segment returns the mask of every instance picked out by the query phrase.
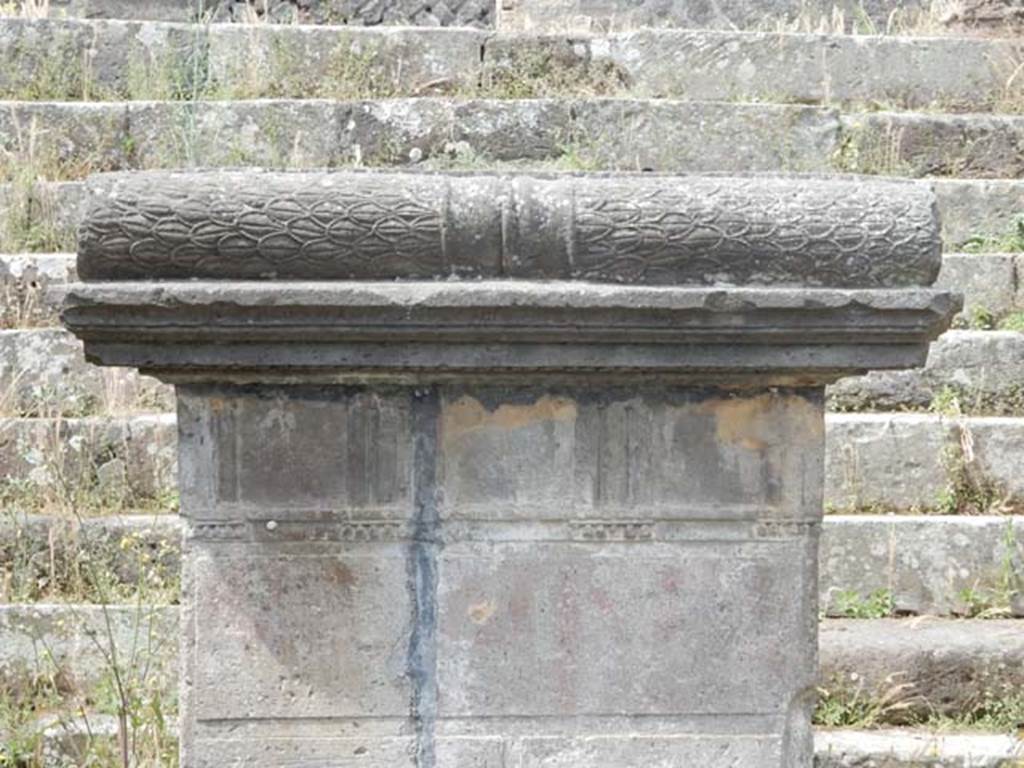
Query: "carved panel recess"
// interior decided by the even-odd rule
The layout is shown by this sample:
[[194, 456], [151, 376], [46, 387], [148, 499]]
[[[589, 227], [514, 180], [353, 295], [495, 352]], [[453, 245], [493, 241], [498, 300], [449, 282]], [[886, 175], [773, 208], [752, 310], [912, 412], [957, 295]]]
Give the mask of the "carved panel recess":
[[846, 287], [891, 287], [932, 283], [937, 273], [940, 255], [939, 229], [932, 192], [926, 185], [879, 180], [796, 177], [740, 177], [641, 175], [530, 175], [327, 172], [282, 173], [233, 171], [223, 172], [116, 174], [97, 177], [90, 184], [89, 209], [80, 235], [79, 272], [86, 279], [187, 278], [276, 279], [422, 279], [459, 277], [575, 279], [648, 284], [741, 284]]

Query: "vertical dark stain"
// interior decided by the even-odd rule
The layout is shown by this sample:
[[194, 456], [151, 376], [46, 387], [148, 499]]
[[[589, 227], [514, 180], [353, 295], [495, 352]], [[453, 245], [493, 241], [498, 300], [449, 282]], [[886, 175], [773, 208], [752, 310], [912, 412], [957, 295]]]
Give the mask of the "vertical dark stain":
[[415, 729], [416, 743], [415, 765], [419, 768], [436, 768], [434, 733], [437, 710], [437, 680], [436, 676], [437, 568], [439, 514], [437, 506], [437, 458], [440, 409], [439, 395], [435, 387], [415, 391], [412, 398], [413, 454], [413, 488], [414, 514], [412, 536], [407, 563], [408, 586], [412, 607], [412, 628], [407, 658], [407, 673], [412, 685], [410, 712]]

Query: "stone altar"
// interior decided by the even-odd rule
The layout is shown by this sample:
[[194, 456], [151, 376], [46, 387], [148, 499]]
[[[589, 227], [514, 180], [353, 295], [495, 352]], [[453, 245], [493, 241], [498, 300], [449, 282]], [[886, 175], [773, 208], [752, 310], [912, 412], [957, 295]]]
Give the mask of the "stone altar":
[[846, 374], [919, 365], [960, 304], [956, 297], [930, 289], [940, 264], [939, 230], [931, 190], [915, 183], [847, 178], [222, 171], [101, 175], [92, 180], [79, 249], [81, 283], [69, 289], [63, 316], [96, 364], [133, 366], [177, 385], [181, 511], [186, 520], [181, 751], [186, 768], [234, 766], [477, 768], [811, 768], [816, 662], [816, 561], [822, 506], [823, 386]]

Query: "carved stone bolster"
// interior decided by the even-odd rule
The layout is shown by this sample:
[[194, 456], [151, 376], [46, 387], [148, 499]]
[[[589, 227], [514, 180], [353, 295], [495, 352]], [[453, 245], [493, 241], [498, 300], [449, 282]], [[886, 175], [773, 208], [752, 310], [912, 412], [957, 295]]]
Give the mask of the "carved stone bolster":
[[92, 180], [79, 247], [79, 273], [84, 279], [181, 278], [270, 279], [436, 279], [453, 277], [578, 279], [641, 284], [745, 284], [838, 287], [890, 287], [931, 284], [940, 263], [940, 236], [933, 195], [927, 184], [856, 178], [611, 175], [607, 176], [389, 173], [377, 172], [223, 172], [101, 174]]
[[960, 298], [929, 287], [939, 267], [938, 225], [930, 192], [920, 185], [858, 180], [649, 176], [545, 176], [213, 172], [103, 176], [95, 180], [80, 242], [80, 283], [68, 288], [63, 317], [94, 363], [137, 367], [177, 384], [181, 513], [185, 519], [181, 765], [190, 768], [316, 766], [439, 768], [812, 768], [817, 626], [817, 549], [823, 501], [824, 384], [851, 372], [918, 366], [960, 305]]

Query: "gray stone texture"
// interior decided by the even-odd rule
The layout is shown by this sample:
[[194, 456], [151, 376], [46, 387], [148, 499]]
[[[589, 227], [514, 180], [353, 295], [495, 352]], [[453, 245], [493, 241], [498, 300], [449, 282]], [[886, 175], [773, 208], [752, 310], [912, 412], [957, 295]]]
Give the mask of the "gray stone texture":
[[[884, 287], [931, 284], [939, 271], [940, 243], [933, 196], [926, 185], [881, 181], [770, 177], [601, 176], [593, 177], [478, 174], [454, 176], [384, 173], [305, 173], [203, 172], [99, 175], [90, 182], [85, 225], [80, 229], [78, 270], [84, 280], [147, 278], [279, 278], [358, 279], [478, 277], [562, 279], [651, 284], [733, 284]], [[343, 228], [323, 212], [346, 220]]]
[[16, 151], [17, 137], [35, 126], [47, 125], [46, 162], [66, 174], [151, 167], [248, 166], [308, 168], [345, 165], [407, 165], [429, 160], [442, 163], [458, 145], [482, 163], [562, 162], [616, 171], [709, 172], [828, 172], [836, 169], [868, 174], [984, 178], [1019, 175], [1021, 154], [1018, 150], [1024, 118], [978, 114], [874, 113], [841, 115], [832, 109], [802, 106], [631, 99], [589, 99], [455, 100], [436, 96], [411, 99], [351, 101], [315, 100], [274, 100], [231, 102], [18, 102], [0, 114], [0, 148]]
[[149, 681], [168, 695], [172, 695], [176, 687], [175, 663], [178, 652], [178, 611], [177, 607], [110, 605], [6, 605], [0, 606], [0, 683], [8, 690], [16, 690], [36, 679], [57, 679], [68, 689], [85, 696], [111, 674], [108, 657], [103, 654], [113, 648], [125, 665], [121, 672], [127, 674], [134, 658], [140, 666], [147, 663], [153, 674]]
[[53, 0], [53, 12], [72, 18], [107, 19], [129, 19], [178, 22], [210, 21], [232, 21], [251, 22], [255, 19], [270, 23], [373, 25], [471, 26], [488, 27], [494, 24], [494, 4], [488, 0], [445, 0], [427, 5], [409, 0], [272, 0], [248, 4], [245, 0]]
[[64, 296], [64, 287], [76, 277], [74, 254], [8, 253], [0, 255], [0, 290], [3, 302], [0, 312], [5, 327], [27, 327], [56, 325], [59, 308]]
[[[223, 173], [108, 177], [94, 181], [78, 253], [83, 283], [68, 288], [62, 318], [100, 364], [137, 366], [177, 385], [181, 508], [185, 520], [181, 761], [190, 767], [232, 763], [502, 766], [510, 753], [521, 766], [637, 766], [680, 759], [716, 768], [742, 764], [811, 768], [816, 671], [817, 577], [825, 445], [823, 384], [851, 371], [915, 366], [961, 305], [960, 298], [928, 289], [938, 272], [939, 234], [933, 196], [926, 186], [814, 178], [728, 177]], [[445, 110], [492, 155], [505, 150], [503, 131], [517, 131], [552, 102], [467, 103], [482, 123], [456, 119], [465, 105], [426, 100], [427, 109]], [[406, 120], [398, 127], [419, 140], [435, 125]], [[578, 127], [595, 116], [561, 105]], [[821, 287], [811, 274], [827, 274], [841, 288]], [[281, 110], [324, 103], [274, 102]]]
[[[974, 457], [969, 464], [972, 474], [999, 489], [996, 500], [1018, 505], [1024, 493], [1014, 461], [1024, 447], [1024, 419], [1003, 417], [968, 417], [952, 419], [933, 414], [898, 413], [866, 414], [828, 414], [826, 450], [825, 501], [836, 512], [851, 509], [933, 510], [946, 499], [962, 451], [961, 434], [969, 434]], [[150, 429], [159, 449], [130, 454], [140, 473], [150, 476], [174, 477], [173, 450], [168, 458], [164, 446], [173, 446], [175, 441], [173, 418], [161, 416], [144, 416], [112, 422], [134, 434], [146, 434]], [[32, 471], [47, 433], [47, 426], [31, 427], [32, 421], [12, 419], [4, 427], [17, 442], [9, 447], [10, 477]], [[64, 420], [68, 430], [79, 424], [99, 424], [98, 420]]]
[[997, 238], [1003, 239], [1018, 233], [1018, 223], [1024, 215], [1024, 182], [1013, 179], [972, 180], [961, 179], [938, 179], [933, 182], [943, 223], [943, 238], [948, 247], [958, 248], [977, 239]]
[[822, 685], [841, 691], [860, 691], [863, 696], [880, 696], [898, 686], [907, 685], [896, 694], [901, 703], [901, 713], [889, 713], [890, 720], [898, 722], [902, 717], [908, 722], [935, 714], [954, 716], [968, 712], [988, 701], [1004, 700], [1017, 694], [1024, 682], [1024, 636], [1015, 620], [967, 620], [954, 622], [923, 618], [910, 620], [892, 619], [824, 622], [821, 628]]
[[850, 105], [885, 104], [911, 109], [929, 107], [945, 111], [990, 110], [1021, 96], [1012, 84], [1006, 89], [1021, 50], [1015, 42], [950, 38], [913, 38], [650, 29], [605, 37], [497, 36], [486, 41], [484, 74], [528, 72], [530, 62], [547, 61], [553, 73], [574, 67], [616, 79], [631, 96], [649, 98], [682, 98], [694, 101], [760, 101], [781, 103]]
[[967, 591], [985, 598], [1006, 589], [1005, 582], [1015, 580], [1022, 571], [1024, 520], [1011, 516], [828, 515], [823, 527], [820, 556], [820, 596], [822, 610], [828, 615], [836, 615], [843, 598], [853, 594], [864, 600], [883, 589], [891, 596], [894, 610], [901, 614], [966, 614], [970, 607], [963, 601]]
[[1024, 311], [1024, 260], [1020, 254], [987, 253], [976, 254], [945, 253], [935, 287], [963, 293], [965, 301], [963, 314], [969, 319], [985, 311], [997, 319], [1012, 313]]
[[[357, 749], [376, 765], [395, 765], [418, 755], [462, 765], [501, 766], [501, 754], [512, 749], [529, 765], [640, 764], [659, 755], [686, 754], [718, 767], [740, 757], [765, 765], [809, 765], [808, 709], [814, 674], [814, 552], [820, 475], [813, 458], [822, 448], [820, 395], [798, 391], [741, 398], [696, 389], [486, 388], [244, 388], [180, 386], [183, 508], [189, 531], [184, 757], [189, 764], [214, 765], [216, 760], [335, 761]], [[638, 738], [615, 717], [630, 714], [658, 724], [657, 737]], [[691, 659], [711, 644], [719, 647], [715, 662], [694, 666]], [[733, 686], [722, 687], [737, 664], [749, 670]], [[245, 724], [252, 717], [271, 719], [258, 733]], [[740, 595], [761, 594], [756, 611]], [[767, 657], [778, 662], [758, 668], [751, 660]], [[679, 485], [679, 466], [694, 483]]]
[[173, 409], [173, 395], [169, 388], [153, 379], [125, 370], [105, 370], [87, 363], [83, 355], [81, 343], [71, 334], [59, 328], [0, 330], [0, 406], [7, 415], [24, 416], [51, 416], [114, 415], [147, 411], [164, 411]]
[[126, 489], [143, 496], [165, 493], [174, 485], [175, 445], [172, 418], [163, 414], [128, 418], [0, 418], [0, 480], [15, 482], [22, 486], [32, 486], [64, 488], [72, 493], [93, 488], [98, 481], [97, 474], [104, 466], [117, 466]]
[[1013, 331], [951, 331], [942, 335], [931, 345], [926, 366], [920, 370], [873, 372], [861, 377], [848, 378], [832, 386], [829, 391], [830, 406], [839, 410], [898, 410], [908, 408], [927, 409], [940, 397], [956, 396], [965, 411], [997, 415], [1024, 415], [1024, 333]]
[[[1017, 219], [1024, 215], [1024, 182], [1011, 179], [988, 180], [982, 179], [929, 179], [936, 194], [944, 244], [947, 250], [958, 248], [978, 237], [1003, 238], [1015, 234]], [[34, 210], [34, 220], [42, 223], [54, 221], [59, 231], [65, 233], [70, 242], [74, 242], [74, 233], [81, 219], [81, 205], [86, 193], [84, 182], [44, 182], [37, 185], [40, 194], [49, 203]], [[11, 190], [9, 185], [0, 184], [0, 217], [9, 211]], [[1019, 286], [1006, 285], [1021, 297], [1022, 292]], [[962, 292], [964, 287], [956, 287]]]
[[[823, 522], [819, 568], [819, 606], [826, 615], [841, 615], [842, 601], [853, 595], [865, 600], [884, 589], [891, 596], [895, 612], [901, 614], [949, 616], [967, 613], [970, 608], [963, 599], [967, 589], [983, 598], [1003, 590], [1007, 575], [1020, 572], [1019, 541], [1024, 539], [1021, 521], [1015, 516], [859, 515], [827, 515]], [[58, 561], [72, 563], [83, 547], [105, 556], [103, 571], [128, 588], [138, 580], [139, 553], [135, 547], [124, 548], [120, 543], [126, 538], [143, 546], [156, 557], [164, 573], [176, 573], [180, 562], [180, 518], [176, 515], [106, 517], [69, 521], [51, 517], [18, 515], [0, 520], [11, 563], [17, 554], [36, 565], [41, 579], [47, 575], [54, 550]], [[372, 526], [352, 526], [344, 532], [350, 539], [371, 534]], [[608, 536], [616, 529], [582, 525], [581, 530], [593, 536]], [[619, 529], [619, 535], [643, 536], [650, 526], [638, 525]], [[278, 530], [286, 530], [288, 523], [278, 521]]]
[[69, 287], [62, 319], [86, 344], [86, 357], [105, 365], [131, 365], [158, 376], [182, 374], [187, 377], [222, 366], [233, 381], [290, 380], [298, 371], [308, 380], [360, 380], [367, 374], [414, 372], [438, 380], [457, 372], [490, 378], [529, 371], [565, 375], [591, 374], [626, 375], [637, 368], [691, 381], [711, 376], [716, 383], [757, 383], [828, 382], [848, 373], [923, 365], [929, 340], [938, 335], [961, 306], [957, 297], [927, 289], [823, 289], [720, 287], [612, 285], [581, 281], [496, 280], [359, 282], [211, 281], [171, 282], [98, 281]]
[[844, 13], [848, 25], [865, 15], [883, 29], [893, 13], [906, 12], [912, 14], [925, 6], [912, 0], [874, 0], [860, 4], [849, 2], [798, 2], [794, 0], [761, 0], [755, 3], [748, 0], [724, 0], [720, 2], [688, 2], [684, 0], [638, 0], [626, 3], [618, 0], [505, 0], [499, 5], [498, 26], [500, 30], [519, 29], [553, 33], [626, 30], [647, 27], [713, 28], [730, 30], [750, 28], [767, 25], [773, 27], [802, 19], [816, 22], [834, 17], [836, 9]]
[[412, 96], [451, 92], [470, 96], [479, 86], [500, 85], [510, 92], [537, 90], [538, 95], [586, 95], [591, 89], [606, 95], [710, 101], [758, 101], [801, 104], [888, 105], [893, 108], [932, 108], [944, 111], [989, 110], [1012, 104], [1023, 95], [1012, 76], [1021, 48], [1012, 40], [899, 37], [656, 29], [598, 37], [492, 34], [465, 29], [370, 27], [327, 28], [286, 24], [192, 26], [150, 22], [4, 19], [0, 27], [0, 93], [24, 98], [167, 98], [206, 93], [239, 98], [327, 96], [341, 98]]
[[867, 767], [890, 768], [1004, 768], [1020, 760], [1022, 753], [1020, 740], [1016, 736], [978, 733], [927, 733], [894, 730], [890, 731], [824, 731], [816, 734], [816, 768], [863, 768]]
[[831, 414], [828, 420], [828, 449], [826, 453], [826, 503], [835, 510], [870, 509], [934, 510], [954, 500], [954, 487], [965, 471], [969, 483], [991, 492], [997, 510], [1011, 511], [1019, 505], [1024, 492], [1021, 476], [1013, 467], [1024, 440], [1024, 419], [1004, 417], [976, 417], [948, 418], [932, 414], [883, 414]]
[[1024, 174], [1024, 118], [1014, 115], [959, 115], [889, 112], [843, 115], [842, 122], [843, 144], [837, 164], [843, 169], [863, 173], [879, 173], [906, 176], [952, 176], [964, 178], [1015, 178]]

